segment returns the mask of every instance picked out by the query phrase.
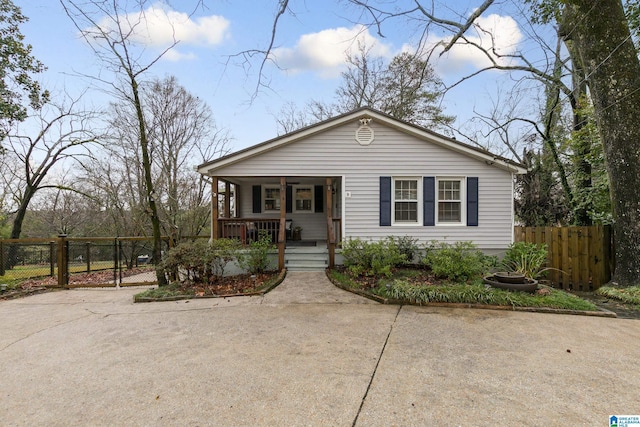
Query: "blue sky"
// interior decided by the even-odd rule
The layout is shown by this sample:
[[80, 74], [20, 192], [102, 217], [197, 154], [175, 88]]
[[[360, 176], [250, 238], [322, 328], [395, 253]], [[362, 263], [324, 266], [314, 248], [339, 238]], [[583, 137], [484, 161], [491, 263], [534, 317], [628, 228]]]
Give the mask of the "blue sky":
[[[269, 65], [264, 73], [271, 89], [263, 91], [250, 103], [257, 82], [257, 60], [248, 69], [234, 55], [247, 49], [264, 49], [267, 45], [277, 4], [277, 0], [204, 0], [205, 6], [189, 16], [196, 1], [182, 0], [168, 4], [150, 2], [145, 14], [148, 20], [145, 31], [138, 31], [137, 39], [150, 57], [169, 44], [174, 33], [180, 42], [169, 54], [151, 68], [146, 78], [175, 75], [183, 86], [209, 104], [219, 127], [227, 128], [234, 139], [232, 149], [237, 150], [277, 136], [275, 117], [285, 103], [294, 102], [301, 106], [311, 99], [331, 102], [345, 66], [345, 51], [355, 46], [355, 40], [365, 40], [377, 56], [387, 59], [402, 51], [415, 49], [419, 36], [414, 29], [399, 20], [383, 28], [384, 38], [357, 23], [362, 21], [359, 10], [339, 1], [292, 0], [291, 6], [296, 15], [284, 15], [279, 27], [274, 53], [280, 68]], [[92, 52], [79, 37], [77, 31], [56, 0], [15, 0], [30, 21], [21, 28], [27, 40], [33, 47], [33, 54], [49, 68], [41, 80], [45, 86], [53, 91], [80, 92], [91, 83], [77, 74], [94, 74], [99, 71], [99, 64]], [[443, 105], [446, 113], [458, 116], [457, 125], [461, 127], [471, 118], [474, 109], [487, 110], [498, 89], [511, 85], [506, 73], [488, 72], [460, 86], [446, 95]], [[499, 6], [480, 19], [484, 27], [492, 29], [496, 44], [504, 53], [524, 48], [523, 31], [505, 6]], [[460, 46], [433, 64], [443, 80], [449, 83], [482, 66], [486, 60], [476, 53]], [[471, 13], [479, 1], [436, 2], [438, 13], [459, 20]], [[91, 90], [89, 102], [101, 106], [111, 100], [104, 94]], [[446, 35], [435, 32], [427, 36], [430, 44], [446, 40]], [[477, 41], [487, 43], [488, 39], [477, 31]], [[515, 5], [507, 1], [503, 5]]]

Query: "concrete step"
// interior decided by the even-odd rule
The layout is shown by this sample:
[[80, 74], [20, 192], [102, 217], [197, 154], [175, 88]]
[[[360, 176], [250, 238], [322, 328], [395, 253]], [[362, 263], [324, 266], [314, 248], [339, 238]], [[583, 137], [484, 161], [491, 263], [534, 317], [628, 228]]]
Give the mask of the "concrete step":
[[294, 253], [285, 253], [285, 266], [290, 271], [324, 271], [328, 265], [328, 254]]

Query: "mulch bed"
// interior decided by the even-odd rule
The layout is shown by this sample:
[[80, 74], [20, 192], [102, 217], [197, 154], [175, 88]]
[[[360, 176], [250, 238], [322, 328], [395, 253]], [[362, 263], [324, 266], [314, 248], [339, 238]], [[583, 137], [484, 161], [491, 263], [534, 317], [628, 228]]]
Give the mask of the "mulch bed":
[[200, 283], [196, 283], [180, 282], [179, 290], [183, 291], [185, 295], [192, 294], [200, 297], [205, 296], [216, 296], [245, 294], [252, 293], [261, 288], [266, 284], [272, 282], [281, 273], [278, 271], [272, 271], [253, 275], [249, 274], [236, 275], [217, 278], [211, 283], [206, 284]]

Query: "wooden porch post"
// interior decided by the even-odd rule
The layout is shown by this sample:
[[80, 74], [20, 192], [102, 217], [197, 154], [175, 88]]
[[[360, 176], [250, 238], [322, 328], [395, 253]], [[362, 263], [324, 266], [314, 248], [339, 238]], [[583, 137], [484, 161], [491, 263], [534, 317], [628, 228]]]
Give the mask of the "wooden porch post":
[[211, 209], [211, 239], [218, 239], [219, 235], [219, 225], [218, 218], [219, 214], [218, 207], [218, 177], [212, 177], [212, 186]]
[[329, 257], [329, 268], [333, 268], [335, 264], [335, 234], [333, 225], [332, 210], [332, 194], [333, 196], [332, 179], [330, 178], [326, 178], [326, 201], [327, 223], [327, 228], [328, 240], [327, 238]]
[[285, 231], [286, 221], [286, 177], [280, 177], [280, 224], [278, 236], [278, 266], [279, 270], [283, 270], [285, 266], [285, 259], [284, 255], [286, 230]]

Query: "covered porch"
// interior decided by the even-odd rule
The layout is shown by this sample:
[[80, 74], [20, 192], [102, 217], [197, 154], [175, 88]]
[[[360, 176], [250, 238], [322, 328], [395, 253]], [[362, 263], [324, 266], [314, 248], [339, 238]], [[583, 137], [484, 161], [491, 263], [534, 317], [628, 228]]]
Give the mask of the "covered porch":
[[285, 258], [292, 248], [307, 247], [317, 247], [325, 250], [328, 258], [327, 263], [330, 268], [335, 265], [335, 247], [341, 241], [343, 232], [342, 215], [342, 177], [298, 177], [294, 176], [268, 177], [233, 177], [211, 176], [212, 199], [211, 210], [211, 235], [212, 239], [233, 238], [246, 245], [266, 235], [278, 248], [278, 268], [283, 269], [286, 265]]

